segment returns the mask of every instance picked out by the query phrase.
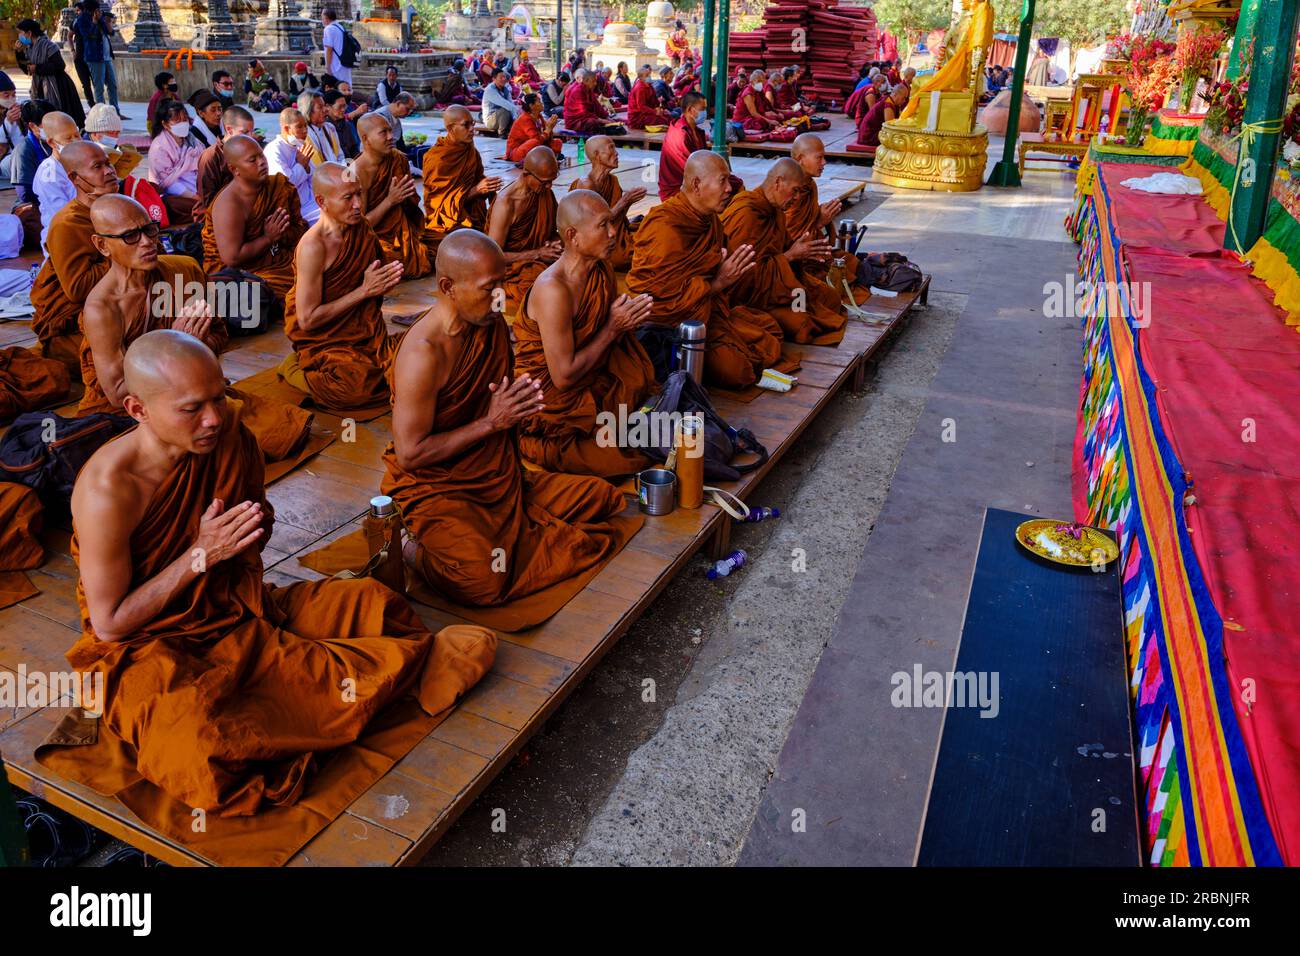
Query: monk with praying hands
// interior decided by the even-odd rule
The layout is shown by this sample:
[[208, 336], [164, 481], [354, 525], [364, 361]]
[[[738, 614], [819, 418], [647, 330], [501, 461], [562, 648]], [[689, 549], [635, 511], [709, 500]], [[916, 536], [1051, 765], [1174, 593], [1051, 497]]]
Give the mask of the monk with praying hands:
[[605, 412], [626, 421], [657, 391], [653, 365], [634, 332], [650, 318], [653, 301], [650, 296], [617, 295], [611, 257], [618, 233], [616, 218], [603, 196], [586, 189], [569, 192], [558, 204], [558, 221], [565, 252], [543, 272], [531, 289], [515, 327], [516, 373], [540, 383], [545, 407], [520, 424], [520, 454], [548, 470], [610, 477], [632, 473], [650, 465], [650, 459], [644, 451], [625, 447], [601, 437], [598, 416]]
[[603, 198], [609, 206], [617, 235], [611, 261], [615, 270], [626, 271], [631, 263], [633, 228], [627, 217], [628, 210], [647, 194], [645, 187], [635, 187], [625, 193], [615, 173], [619, 165], [618, 150], [613, 140], [606, 135], [598, 135], [587, 140], [586, 154], [591, 164], [591, 170], [587, 175], [576, 180], [570, 186], [570, 191], [581, 189], [595, 192]]
[[61, 150], [58, 159], [77, 190], [74, 199], [56, 213], [51, 221], [46, 241], [48, 255], [37, 274], [30, 296], [34, 311], [31, 327], [38, 337], [44, 356], [64, 362], [74, 380], [80, 377], [81, 333], [77, 323], [87, 296], [109, 269], [108, 261], [93, 245], [90, 207], [98, 197], [119, 192], [119, 181], [109, 156], [95, 143], [79, 141], [70, 143]]
[[301, 214], [297, 189], [281, 174], [270, 175], [266, 158], [257, 142], [249, 136], [237, 135], [225, 141], [223, 154], [232, 176], [231, 182], [220, 191], [208, 207], [202, 232], [205, 267], [209, 275], [224, 269], [236, 269], [253, 273], [266, 282], [281, 301], [293, 284], [293, 251], [308, 226]]
[[379, 241], [386, 258], [401, 261], [405, 269], [404, 278], [419, 279], [433, 272], [433, 257], [423, 242], [424, 216], [407, 155], [394, 147], [391, 125], [383, 115], [369, 114], [359, 120], [358, 128], [363, 150], [352, 166], [354, 172], [361, 185], [365, 216]]
[[441, 243], [437, 258], [437, 294], [430, 312], [409, 329], [393, 365], [393, 442], [384, 456], [387, 472], [381, 490], [395, 499], [410, 535], [406, 560], [438, 594], [462, 605], [495, 606], [533, 597], [529, 624], [548, 618], [571, 595], [574, 579], [594, 572], [623, 545], [640, 524], [636, 519], [617, 517], [624, 508], [623, 495], [604, 479], [524, 470], [516, 443], [516, 426], [546, 409], [542, 383], [525, 374], [514, 377], [508, 329], [493, 300], [506, 274], [506, 258], [493, 240], [474, 230], [458, 230]]
[[522, 175], [498, 194], [491, 207], [487, 233], [504, 252], [506, 264], [505, 286], [507, 314], [514, 316], [533, 282], [548, 265], [557, 259], [562, 249], [556, 229], [556, 200], [552, 186], [559, 173], [555, 153], [547, 146], [537, 146], [526, 155]]
[[[101, 716], [89, 719], [78, 709], [65, 718], [70, 727], [93, 720], [97, 728], [56, 734], [36, 754], [53, 771], [117, 798], [149, 826], [200, 850], [207, 844], [222, 862], [264, 861], [283, 850], [284, 831], [253, 829], [232, 819], [271, 810], [305, 842], [429, 732], [442, 712], [486, 674], [495, 656], [496, 634], [476, 626], [456, 626], [432, 635], [402, 598], [373, 579], [305, 582], [278, 589], [264, 583], [261, 551], [270, 537], [274, 515], [264, 493], [262, 456], [251, 433], [230, 413], [220, 364], [207, 344], [177, 330], [156, 330], [135, 339], [123, 358], [124, 408], [140, 425], [96, 452], [78, 476], [71, 503], [82, 634], [67, 656], [78, 671], [102, 674], [107, 692]], [[191, 807], [206, 811], [206, 826], [193, 828]], [[311, 806], [291, 809], [305, 795]]]
[[423, 161], [425, 228], [423, 239], [431, 253], [436, 252], [437, 245], [446, 234], [458, 228], [467, 227], [486, 231], [488, 219], [488, 197], [501, 190], [501, 178], [485, 176], [482, 159], [474, 144], [474, 122], [472, 114], [464, 106], [451, 106], [442, 113], [446, 132], [426, 151]]
[[796, 201], [808, 178], [796, 161], [783, 157], [773, 162], [761, 185], [734, 198], [721, 215], [728, 246], [752, 245], [755, 255], [755, 267], [737, 282], [731, 291], [731, 302], [761, 309], [776, 317], [786, 339], [798, 343], [835, 344], [843, 337], [847, 315], [841, 304], [842, 293], [819, 281], [804, 282], [796, 268], [803, 261], [829, 257], [832, 248], [824, 233], [812, 230], [791, 241], [787, 229], [784, 212]]
[[629, 292], [654, 296], [651, 323], [673, 326], [690, 318], [706, 325], [705, 376], [712, 383], [729, 389], [753, 386], [781, 355], [782, 330], [774, 317], [764, 311], [731, 301], [732, 290], [755, 266], [755, 250], [748, 244], [725, 248], [725, 232], [719, 215], [731, 199], [733, 187], [727, 163], [719, 154], [698, 150], [686, 161], [681, 191], [649, 212], [636, 231], [632, 267], [628, 277]]
[[[157, 254], [158, 228], [141, 204], [129, 197], [115, 194], [98, 198], [91, 208], [94, 248], [109, 261], [109, 269], [87, 298], [81, 320], [84, 338], [81, 350], [81, 369], [86, 388], [78, 409], [79, 414], [122, 411], [127, 393], [123, 359], [131, 343], [152, 330], [169, 329], [187, 333], [205, 344], [216, 356], [228, 341], [228, 326], [222, 318], [213, 316], [204, 297], [183, 301], [186, 284], [204, 285], [204, 270], [190, 257]], [[245, 393], [231, 385], [225, 394], [229, 405], [254, 436], [268, 461], [279, 461], [295, 453], [309, 437], [312, 413], [274, 399]]]
[[362, 184], [343, 165], [325, 162], [313, 173], [313, 189], [322, 217], [306, 232], [296, 251], [297, 281], [287, 300], [285, 330], [295, 352], [280, 366], [283, 378], [311, 395], [317, 406], [342, 413], [388, 403], [389, 390], [385, 375], [398, 339], [388, 335], [382, 313], [382, 297], [404, 277], [404, 264], [399, 261], [387, 261], [381, 244], [363, 213]]

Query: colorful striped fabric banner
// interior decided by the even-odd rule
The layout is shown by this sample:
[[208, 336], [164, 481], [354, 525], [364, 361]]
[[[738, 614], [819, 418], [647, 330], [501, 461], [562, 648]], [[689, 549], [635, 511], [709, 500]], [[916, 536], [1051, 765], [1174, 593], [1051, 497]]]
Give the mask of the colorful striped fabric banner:
[[1116, 532], [1121, 548], [1125, 632], [1135, 710], [1140, 784], [1146, 808], [1145, 837], [1153, 865], [1280, 865], [1282, 861], [1263, 809], [1232, 705], [1223, 654], [1223, 623], [1211, 600], [1189, 537], [1182, 506], [1189, 485], [1168, 441], [1157, 411], [1154, 387], [1140, 356], [1133, 309], [1126, 296], [1130, 280], [1111, 218], [1104, 178], [1099, 176], [1077, 212], [1077, 232], [1081, 240], [1080, 275], [1091, 291], [1086, 300], [1083, 389], [1076, 454], [1076, 517]]

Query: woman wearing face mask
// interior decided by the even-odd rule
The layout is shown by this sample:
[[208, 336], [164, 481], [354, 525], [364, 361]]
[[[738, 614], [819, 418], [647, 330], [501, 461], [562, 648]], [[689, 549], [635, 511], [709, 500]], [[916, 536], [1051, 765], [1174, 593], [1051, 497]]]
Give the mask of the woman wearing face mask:
[[741, 123], [746, 131], [759, 132], [767, 131], [779, 123], [779, 117], [772, 111], [764, 95], [766, 73], [762, 70], [754, 70], [750, 76], [749, 83], [740, 93], [733, 112], [732, 122]]
[[85, 122], [85, 113], [80, 99], [72, 80], [67, 74], [65, 64], [58, 46], [45, 36], [40, 23], [32, 19], [23, 19], [17, 25], [19, 36], [19, 61], [23, 68], [32, 77], [31, 94], [32, 99], [42, 99], [54, 105], [56, 109], [69, 115], [79, 127]]
[[187, 110], [183, 104], [174, 101], [163, 104], [159, 114], [162, 131], [155, 136], [149, 150], [149, 177], [163, 197], [172, 225], [184, 225], [192, 222], [192, 210], [196, 197], [198, 161], [203, 149], [192, 133]]

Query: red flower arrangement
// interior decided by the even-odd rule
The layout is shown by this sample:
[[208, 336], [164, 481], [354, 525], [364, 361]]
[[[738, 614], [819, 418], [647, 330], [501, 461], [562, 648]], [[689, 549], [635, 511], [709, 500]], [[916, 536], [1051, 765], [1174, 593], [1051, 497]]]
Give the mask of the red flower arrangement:
[[1189, 112], [1191, 100], [1195, 92], [1197, 83], [1202, 77], [1210, 78], [1222, 47], [1228, 35], [1220, 30], [1203, 29], [1184, 33], [1177, 41], [1174, 59], [1182, 78], [1181, 110]]
[[1127, 131], [1125, 140], [1127, 145], [1134, 146], [1141, 145], [1144, 138], [1147, 119], [1152, 112], [1159, 108], [1178, 74], [1177, 68], [1169, 51], [1159, 55], [1152, 55], [1131, 61], [1124, 85], [1131, 102]]

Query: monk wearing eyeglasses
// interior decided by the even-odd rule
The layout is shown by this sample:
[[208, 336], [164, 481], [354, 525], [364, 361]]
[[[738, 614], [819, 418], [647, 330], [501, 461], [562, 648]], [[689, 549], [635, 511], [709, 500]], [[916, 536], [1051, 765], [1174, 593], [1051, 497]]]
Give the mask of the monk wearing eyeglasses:
[[488, 198], [502, 188], [501, 178], [485, 176], [482, 158], [473, 144], [474, 122], [472, 114], [464, 106], [451, 106], [442, 113], [446, 132], [425, 153], [423, 164], [425, 227], [423, 240], [431, 252], [435, 252], [442, 238], [455, 229], [466, 227], [482, 231], [488, 227]]
[[[81, 373], [86, 389], [78, 409], [81, 414], [122, 411], [128, 388], [124, 372], [124, 358], [131, 343], [152, 330], [171, 329], [192, 335], [218, 356], [228, 337], [227, 324], [220, 318], [214, 318], [205, 297], [184, 301], [186, 284], [193, 283], [206, 290], [204, 269], [188, 256], [158, 255], [156, 239], [160, 228], [137, 201], [127, 196], [111, 195], [98, 198], [90, 208], [93, 247], [110, 264], [107, 272], [88, 295], [81, 318], [84, 337], [80, 355]], [[307, 437], [313, 415], [290, 404], [227, 387], [225, 398], [253, 434], [268, 461], [277, 461], [294, 453]]]
[[499, 193], [491, 207], [487, 233], [500, 247], [505, 257], [506, 273], [503, 287], [506, 295], [505, 310], [508, 315], [515, 315], [532, 284], [545, 268], [559, 257], [563, 249], [557, 229], [557, 202], [552, 187], [559, 173], [555, 152], [548, 146], [537, 146], [526, 155], [522, 175]]
[[61, 149], [59, 160], [76, 189], [75, 198], [55, 214], [50, 223], [46, 243], [49, 254], [37, 275], [30, 296], [34, 310], [32, 324], [45, 356], [63, 361], [74, 381], [80, 374], [81, 334], [78, 327], [78, 317], [89, 293], [108, 270], [109, 263], [91, 242], [90, 207], [98, 197], [118, 193], [119, 181], [109, 156], [95, 142], [75, 141]]
[[232, 268], [254, 273], [268, 284], [281, 301], [294, 283], [294, 248], [309, 226], [301, 215], [298, 192], [283, 174], [270, 175], [266, 157], [257, 142], [249, 136], [237, 135], [225, 142], [223, 153], [233, 178], [209, 206], [203, 228], [204, 266], [209, 274]]

